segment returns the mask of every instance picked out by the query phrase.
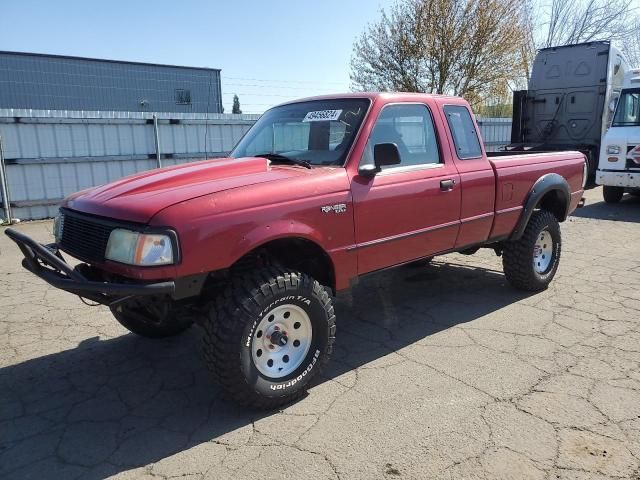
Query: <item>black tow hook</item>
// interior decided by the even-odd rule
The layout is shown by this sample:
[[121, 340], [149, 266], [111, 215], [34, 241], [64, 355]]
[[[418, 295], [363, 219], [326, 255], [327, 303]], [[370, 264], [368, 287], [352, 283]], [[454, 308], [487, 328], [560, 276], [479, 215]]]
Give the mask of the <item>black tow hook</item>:
[[581, 208], [585, 206], [586, 204], [586, 198], [584, 197], [582, 197], [578, 203], [577, 208]]

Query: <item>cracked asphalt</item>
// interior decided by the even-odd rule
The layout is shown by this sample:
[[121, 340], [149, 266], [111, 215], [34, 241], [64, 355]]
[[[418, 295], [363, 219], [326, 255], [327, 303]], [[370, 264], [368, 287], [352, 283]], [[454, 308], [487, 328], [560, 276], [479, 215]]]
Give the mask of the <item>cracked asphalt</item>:
[[[337, 298], [338, 334], [335, 358], [305, 399], [281, 411], [262, 413], [241, 410], [222, 401], [220, 388], [210, 379], [199, 356], [199, 328], [169, 340], [146, 340], [127, 333], [104, 307], [87, 307], [77, 298], [51, 288], [21, 268], [17, 248], [2, 234], [0, 241], [0, 479], [173, 479], [289, 478], [294, 479], [461, 479], [640, 479], [640, 199], [627, 197], [616, 206], [602, 204], [600, 188], [587, 192], [588, 205], [562, 226], [563, 254], [558, 274], [548, 291], [528, 296], [506, 285], [499, 258], [486, 249], [473, 256], [453, 255], [437, 258], [430, 266], [399, 269], [364, 278], [355, 289]], [[16, 227], [43, 241], [49, 240], [50, 222], [36, 222]]]

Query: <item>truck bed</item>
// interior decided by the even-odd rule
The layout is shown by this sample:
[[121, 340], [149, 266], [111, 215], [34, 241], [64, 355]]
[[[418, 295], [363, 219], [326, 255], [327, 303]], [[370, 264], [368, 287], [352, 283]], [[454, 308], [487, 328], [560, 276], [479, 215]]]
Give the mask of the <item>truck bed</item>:
[[549, 174], [555, 174], [564, 177], [568, 183], [571, 194], [569, 211], [573, 211], [579, 203], [582, 193], [582, 168], [575, 168], [585, 164], [585, 155], [573, 150], [572, 152], [558, 152], [517, 154], [494, 156], [490, 157], [489, 161], [495, 173], [496, 182], [495, 219], [491, 237], [500, 237], [510, 233], [519, 219], [527, 198], [535, 182], [543, 176]]

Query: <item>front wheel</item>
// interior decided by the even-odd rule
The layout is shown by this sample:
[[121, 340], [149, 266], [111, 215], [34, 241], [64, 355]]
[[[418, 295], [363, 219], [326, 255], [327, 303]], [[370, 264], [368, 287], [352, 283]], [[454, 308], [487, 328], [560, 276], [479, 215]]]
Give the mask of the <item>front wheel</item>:
[[547, 211], [541, 210], [533, 213], [522, 236], [519, 240], [505, 243], [503, 254], [503, 267], [505, 275], [510, 284], [516, 288], [527, 291], [538, 291], [546, 289], [554, 277], [558, 268], [561, 254], [561, 236], [559, 223], [554, 215]]
[[603, 197], [606, 203], [618, 203], [622, 198], [624, 194], [624, 187], [608, 186], [603, 186]]
[[112, 314], [120, 324], [133, 333], [148, 338], [163, 338], [178, 335], [193, 325], [193, 318], [188, 316], [184, 308], [179, 308], [170, 300], [152, 297], [143, 297], [110, 307]]
[[335, 337], [335, 318], [333, 304], [325, 288], [308, 275], [278, 268], [267, 268], [233, 280], [232, 284], [214, 303], [204, 326], [203, 351], [205, 361], [230, 398], [241, 405], [263, 409], [272, 409], [291, 402], [303, 395], [311, 380], [328, 360], [331, 354]]

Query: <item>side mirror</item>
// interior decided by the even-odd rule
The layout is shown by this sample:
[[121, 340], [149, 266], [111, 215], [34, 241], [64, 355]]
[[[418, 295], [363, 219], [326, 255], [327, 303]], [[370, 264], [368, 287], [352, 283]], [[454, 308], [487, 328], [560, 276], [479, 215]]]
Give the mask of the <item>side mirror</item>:
[[397, 145], [393, 143], [382, 143], [374, 145], [374, 164], [361, 165], [359, 169], [359, 174], [363, 176], [374, 176], [381, 171], [382, 167], [385, 166], [397, 165], [401, 163], [401, 159]]
[[374, 162], [376, 167], [388, 166], [397, 165], [401, 163], [401, 159], [397, 145], [393, 143], [382, 143], [374, 145]]

